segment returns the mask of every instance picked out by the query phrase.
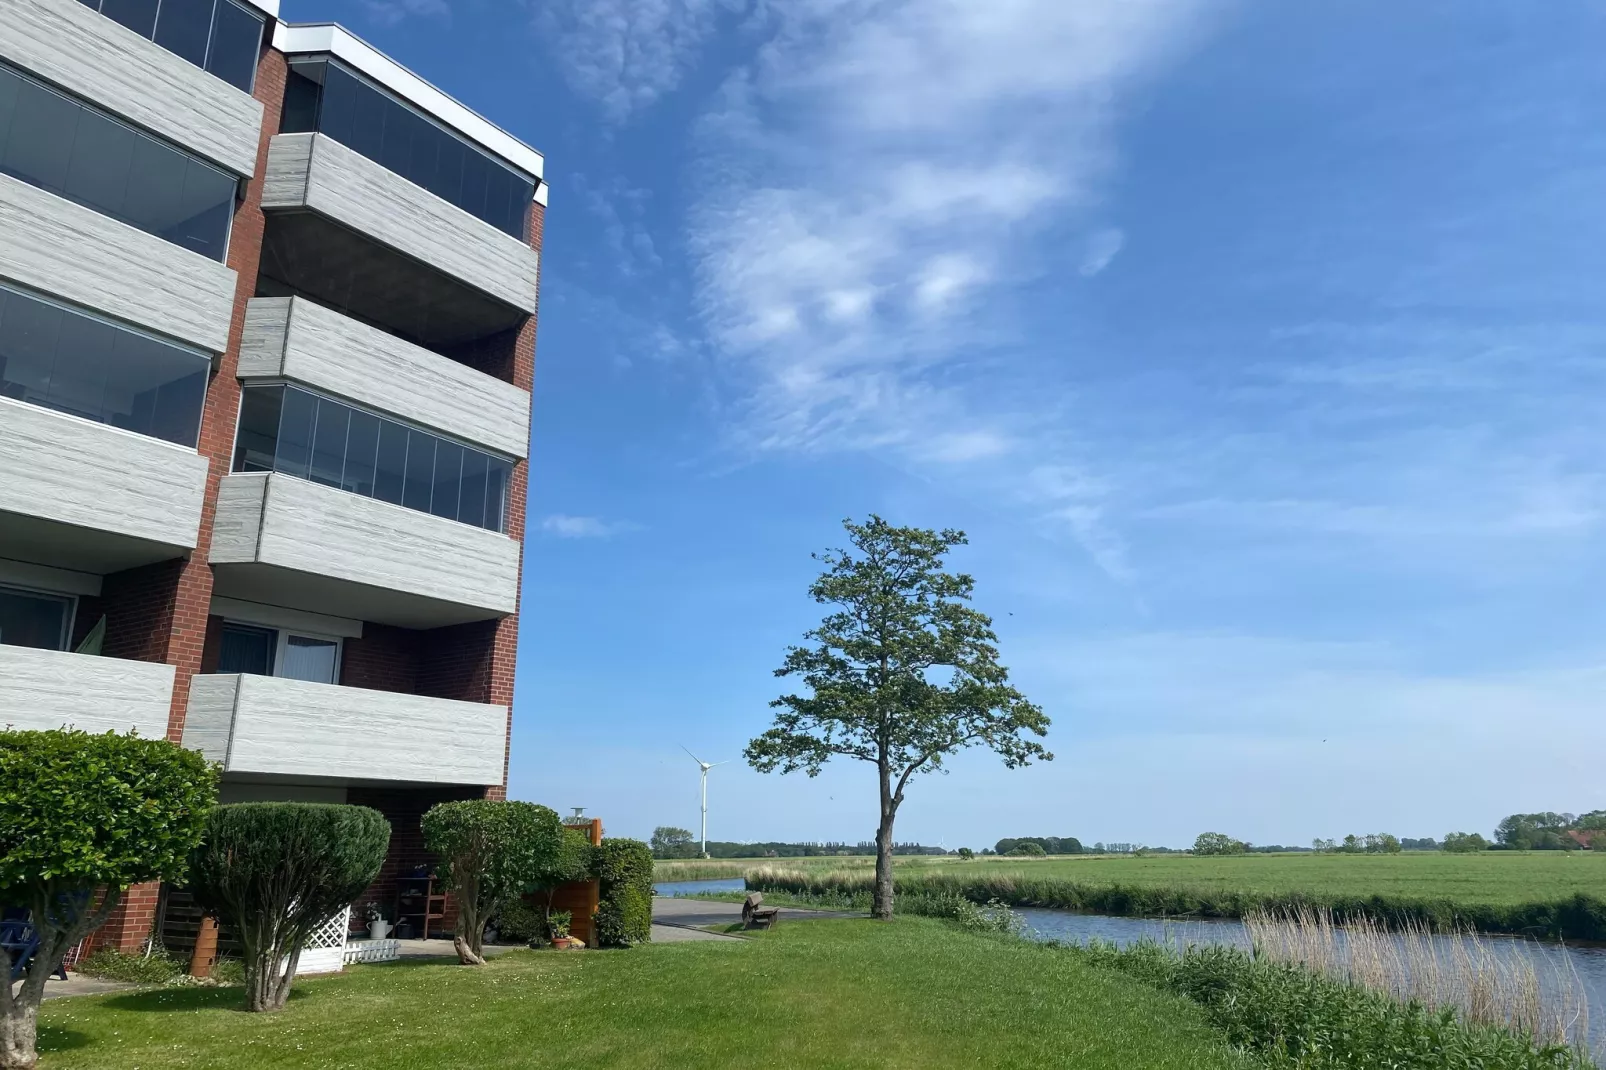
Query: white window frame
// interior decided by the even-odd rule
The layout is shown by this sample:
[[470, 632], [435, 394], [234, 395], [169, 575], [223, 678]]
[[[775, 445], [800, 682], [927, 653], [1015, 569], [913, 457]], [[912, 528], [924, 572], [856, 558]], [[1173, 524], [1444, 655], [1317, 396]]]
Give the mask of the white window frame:
[[267, 624], [260, 621], [230, 615], [224, 617], [224, 623], [275, 633], [274, 656], [271, 677], [289, 679], [281, 674], [286, 658], [289, 637], [293, 635], [298, 637], [333, 643], [335, 647], [335, 660], [331, 685], [338, 685], [342, 669], [345, 637], [301, 628], [289, 628], [274, 624]]
[[298, 629], [279, 628], [275, 652], [274, 677], [284, 678], [281, 671], [285, 663], [289, 639], [292, 635], [303, 638], [332, 643], [336, 649], [332, 677], [328, 684], [338, 685], [341, 673], [344, 641], [342, 637]]

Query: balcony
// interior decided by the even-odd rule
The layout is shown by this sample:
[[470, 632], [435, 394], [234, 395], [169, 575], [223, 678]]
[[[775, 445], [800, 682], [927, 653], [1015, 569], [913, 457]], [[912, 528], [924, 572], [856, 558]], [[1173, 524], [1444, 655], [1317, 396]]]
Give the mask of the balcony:
[[21, 0], [0, 4], [0, 59], [41, 77], [242, 176], [253, 176], [264, 109], [253, 97], [75, 0]]
[[183, 744], [222, 764], [224, 773], [441, 784], [487, 785], [503, 783], [508, 707], [254, 675], [199, 675], [192, 680]]
[[236, 272], [222, 264], [7, 175], [0, 175], [0, 277], [71, 303], [217, 353], [226, 348], [237, 279]]
[[262, 207], [268, 216], [263, 253], [264, 286], [302, 294], [431, 349], [444, 351], [515, 329], [536, 309], [539, 255], [529, 246], [325, 135], [315, 132], [275, 135], [269, 147]]
[[6, 398], [0, 398], [0, 557], [101, 574], [180, 556], [196, 547], [208, 462], [191, 449]]
[[137, 731], [142, 738], [165, 738], [175, 674], [171, 665], [4, 645], [0, 645], [0, 726], [21, 730], [53, 730], [69, 725], [91, 733]]
[[509, 536], [286, 475], [260, 472], [227, 475], [221, 482], [210, 559], [216, 575], [216, 595], [424, 630], [511, 615], [517, 608], [520, 544]]
[[531, 398], [529, 393], [302, 298], [256, 298], [248, 304], [238, 372], [240, 379], [283, 379], [307, 385], [516, 458], [527, 456]]

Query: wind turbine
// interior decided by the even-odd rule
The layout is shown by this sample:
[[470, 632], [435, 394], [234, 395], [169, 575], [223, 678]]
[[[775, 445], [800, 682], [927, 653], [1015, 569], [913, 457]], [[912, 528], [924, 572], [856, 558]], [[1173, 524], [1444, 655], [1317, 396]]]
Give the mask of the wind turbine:
[[707, 859], [707, 785], [708, 773], [710, 769], [720, 764], [727, 764], [726, 762], [708, 763], [699, 758], [683, 745], [682, 749], [699, 765], [701, 777], [701, 856]]

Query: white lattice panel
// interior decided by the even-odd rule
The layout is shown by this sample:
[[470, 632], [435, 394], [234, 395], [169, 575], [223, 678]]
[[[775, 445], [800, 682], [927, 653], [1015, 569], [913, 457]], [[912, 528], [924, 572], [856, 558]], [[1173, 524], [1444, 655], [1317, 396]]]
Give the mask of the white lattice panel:
[[350, 908], [347, 907], [327, 920], [311, 934], [303, 948], [297, 964], [297, 975], [308, 974], [338, 972], [343, 968], [350, 921]]

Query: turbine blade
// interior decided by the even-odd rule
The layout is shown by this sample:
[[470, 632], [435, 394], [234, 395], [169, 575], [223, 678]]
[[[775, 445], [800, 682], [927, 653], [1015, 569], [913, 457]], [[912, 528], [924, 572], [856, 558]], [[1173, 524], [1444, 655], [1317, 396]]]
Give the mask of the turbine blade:
[[706, 764], [694, 754], [686, 747], [682, 744], [682, 749], [700, 765]]

